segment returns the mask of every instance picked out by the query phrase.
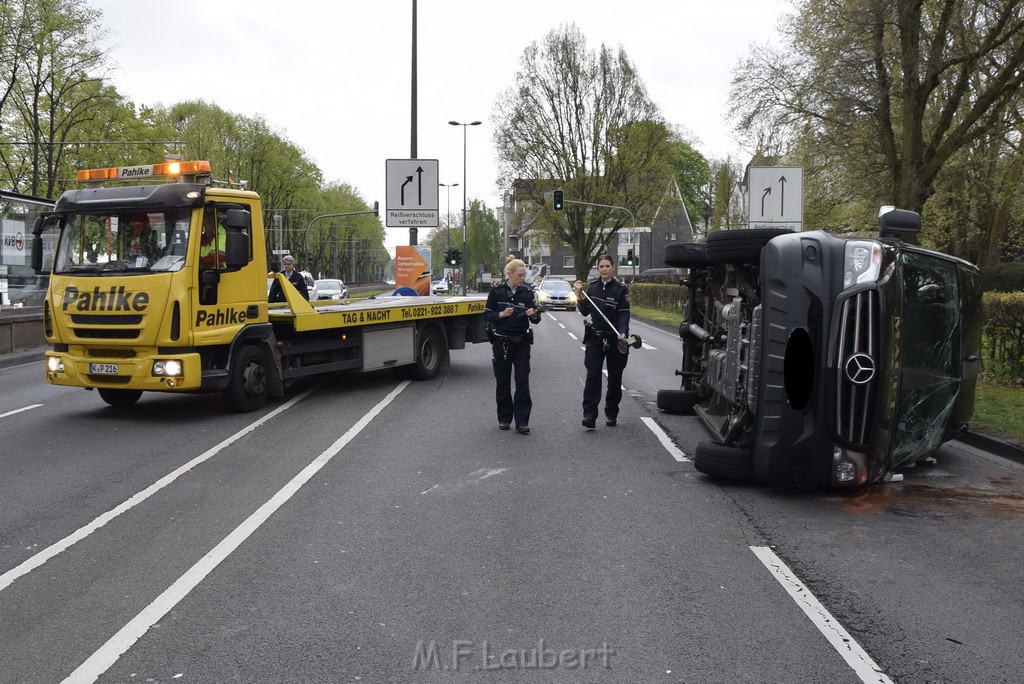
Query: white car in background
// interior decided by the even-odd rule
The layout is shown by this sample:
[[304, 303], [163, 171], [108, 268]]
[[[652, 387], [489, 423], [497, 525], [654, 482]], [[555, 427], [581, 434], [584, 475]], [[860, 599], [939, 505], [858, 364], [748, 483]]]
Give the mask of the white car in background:
[[343, 281], [339, 279], [321, 279], [316, 281], [315, 285], [317, 292], [317, 299], [322, 300], [342, 300], [348, 297], [349, 293], [348, 289]]
[[449, 290], [449, 282], [446, 276], [440, 280], [435, 282], [432, 286], [432, 293], [437, 294], [447, 294]]

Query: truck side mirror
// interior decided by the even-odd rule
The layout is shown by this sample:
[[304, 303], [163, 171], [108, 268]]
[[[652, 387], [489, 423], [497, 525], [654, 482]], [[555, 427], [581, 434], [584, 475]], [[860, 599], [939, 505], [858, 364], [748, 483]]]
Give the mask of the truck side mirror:
[[251, 225], [251, 213], [245, 209], [233, 208], [227, 210], [226, 221], [227, 232], [226, 237], [226, 246], [225, 263], [228, 268], [240, 268], [248, 264], [250, 251], [249, 236]]
[[32, 241], [31, 267], [36, 274], [40, 274], [43, 270], [42, 265], [42, 261], [43, 241], [41, 235], [34, 235]]

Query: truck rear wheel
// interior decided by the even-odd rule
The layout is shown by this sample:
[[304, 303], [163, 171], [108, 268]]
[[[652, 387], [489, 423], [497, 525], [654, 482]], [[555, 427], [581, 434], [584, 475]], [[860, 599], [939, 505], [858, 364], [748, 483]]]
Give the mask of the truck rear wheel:
[[122, 407], [132, 405], [138, 401], [142, 394], [141, 390], [114, 389], [110, 388], [98, 388], [98, 392], [103, 401], [109, 405], [115, 407]]
[[695, 450], [694, 459], [695, 470], [715, 478], [743, 482], [752, 482], [756, 480], [753, 469], [751, 450], [727, 446], [711, 442], [699, 442]]
[[228, 386], [222, 393], [225, 403], [234, 411], [244, 413], [255, 411], [265, 405], [269, 390], [269, 375], [265, 355], [256, 346], [246, 345], [239, 348], [233, 361]]
[[416, 348], [416, 362], [412, 369], [412, 376], [418, 380], [430, 380], [437, 376], [445, 356], [445, 346], [443, 336], [434, 325], [429, 325], [421, 331], [418, 338]]

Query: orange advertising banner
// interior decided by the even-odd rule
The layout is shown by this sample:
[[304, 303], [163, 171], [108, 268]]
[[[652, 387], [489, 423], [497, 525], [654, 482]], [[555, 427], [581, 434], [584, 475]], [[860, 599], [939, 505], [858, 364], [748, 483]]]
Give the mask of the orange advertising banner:
[[409, 288], [421, 296], [429, 296], [431, 283], [430, 258], [431, 254], [430, 246], [424, 245], [397, 245], [396, 249], [395, 266], [395, 279], [397, 288]]

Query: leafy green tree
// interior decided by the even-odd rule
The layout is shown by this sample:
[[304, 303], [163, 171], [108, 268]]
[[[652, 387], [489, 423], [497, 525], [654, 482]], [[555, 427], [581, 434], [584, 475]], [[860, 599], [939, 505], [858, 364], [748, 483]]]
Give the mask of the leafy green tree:
[[672, 170], [681, 192], [688, 215], [694, 220], [703, 215], [705, 200], [704, 194], [712, 179], [711, 167], [707, 159], [701, 154], [689, 143], [681, 139], [675, 139], [669, 145], [669, 154], [668, 163]]
[[112, 106], [120, 102], [116, 91], [103, 83], [106, 67], [106, 53], [97, 46], [102, 34], [97, 23], [100, 15], [82, 0], [24, 0], [18, 4], [6, 4], [2, 17], [5, 29], [11, 29], [13, 42], [1, 51], [5, 72], [14, 76], [5, 89], [2, 113], [4, 141], [17, 144], [0, 146], [0, 160], [15, 189], [35, 195], [55, 196], [63, 172], [67, 172], [66, 157], [72, 144], [86, 141], [81, 137]]
[[[613, 234], [634, 216], [648, 210], [652, 215], [671, 172], [668, 162], [670, 134], [656, 106], [651, 101], [634, 66], [621, 46], [617, 52], [603, 45], [596, 51], [588, 51], [584, 36], [575, 24], [550, 31], [540, 43], [534, 42], [524, 50], [514, 84], [499, 97], [494, 116], [495, 143], [506, 187], [514, 187], [517, 206], [523, 206], [521, 220], [529, 229], [545, 231], [551, 244], [566, 243], [575, 256], [578, 276], [585, 277], [596, 254], [612, 241]], [[553, 212], [545, 198], [556, 188], [562, 188], [568, 201], [564, 212]], [[626, 207], [627, 213], [613, 207]]]
[[1003, 116], [1018, 106], [1024, 77], [1024, 3], [993, 0], [805, 0], [786, 30], [787, 43], [777, 48], [759, 47], [733, 72], [732, 113], [747, 136], [766, 154], [790, 153], [811, 161], [816, 174], [805, 174], [805, 187], [817, 183], [835, 184], [860, 199], [865, 208], [890, 204], [922, 212], [945, 169], [963, 151], [983, 139], [1003, 132]]

